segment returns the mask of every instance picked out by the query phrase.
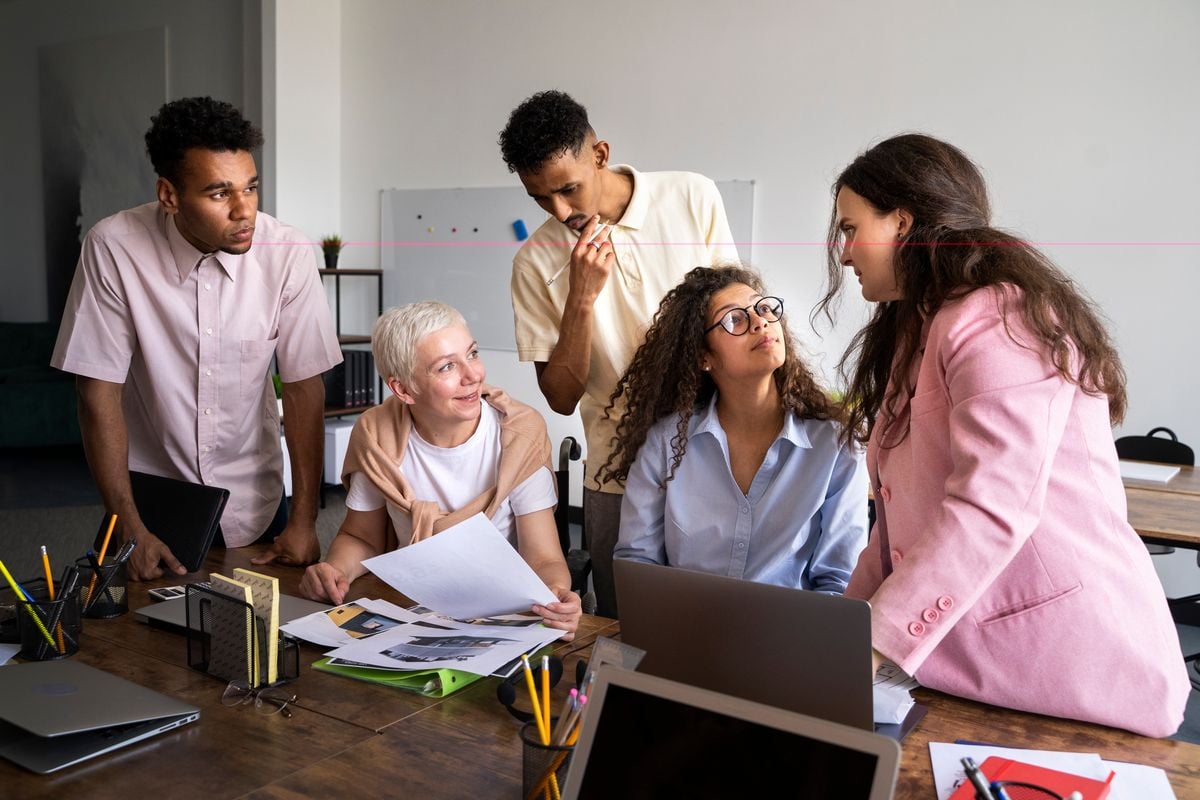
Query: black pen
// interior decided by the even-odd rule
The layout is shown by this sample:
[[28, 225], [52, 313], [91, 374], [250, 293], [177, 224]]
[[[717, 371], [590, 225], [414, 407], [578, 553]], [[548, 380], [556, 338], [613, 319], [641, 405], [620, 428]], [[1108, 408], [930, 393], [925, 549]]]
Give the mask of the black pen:
[[961, 762], [967, 777], [975, 787], [976, 793], [976, 800], [996, 800], [995, 796], [992, 792], [986, 778], [971, 757], [963, 757]]

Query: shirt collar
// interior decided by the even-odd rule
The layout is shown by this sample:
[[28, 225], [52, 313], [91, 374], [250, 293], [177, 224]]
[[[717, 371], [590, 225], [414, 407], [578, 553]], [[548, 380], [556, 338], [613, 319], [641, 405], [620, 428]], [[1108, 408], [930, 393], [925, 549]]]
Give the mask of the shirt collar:
[[[693, 436], [707, 433], [715, 437], [720, 441], [726, 441], [725, 433], [720, 424], [716, 408], [719, 392], [714, 394], [707, 406], [694, 414], [690, 426]], [[812, 447], [806, 428], [806, 421], [793, 412], [785, 415], [782, 428], [776, 440], [783, 439], [791, 442], [794, 446], [808, 449]]]
[[650, 198], [648, 189], [645, 188], [638, 172], [632, 166], [621, 164], [609, 166], [610, 171], [629, 175], [633, 181], [633, 190], [631, 198], [621, 219], [617, 222], [618, 226], [635, 230], [640, 229], [644, 222], [649, 209]]
[[236, 270], [244, 255], [237, 255], [221, 252], [210, 254], [202, 253], [184, 238], [177, 228], [174, 215], [170, 215], [160, 209], [161, 225], [169, 245], [181, 283], [187, 280], [192, 271], [206, 258], [212, 258], [223, 270], [230, 280], [235, 280]]

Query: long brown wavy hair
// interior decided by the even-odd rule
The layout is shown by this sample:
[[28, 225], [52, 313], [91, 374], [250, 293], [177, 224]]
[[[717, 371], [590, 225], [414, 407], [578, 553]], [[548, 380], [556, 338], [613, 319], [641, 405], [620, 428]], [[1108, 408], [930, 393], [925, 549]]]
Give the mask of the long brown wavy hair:
[[[693, 413], [707, 405], [717, 390], [713, 378], [701, 368], [702, 355], [707, 352], [705, 332], [710, 300], [715, 293], [732, 284], [745, 284], [761, 295], [765, 292], [760, 275], [744, 266], [696, 267], [663, 298], [643, 342], [612, 394], [605, 413], [610, 415], [623, 399], [626, 407], [617, 427], [615, 445], [599, 474], [601, 482], [614, 480], [623, 483], [651, 427], [661, 418], [678, 415], [675, 437], [671, 440], [673, 456], [667, 481], [673, 477], [686, 452], [689, 422]], [[773, 376], [785, 409], [803, 418], [841, 420], [841, 409], [828, 398], [798, 354], [798, 344], [788, 328], [786, 314], [778, 322], [785, 347], [785, 359]]]
[[[882, 409], [886, 420], [907, 420], [906, 406], [914, 388], [899, 380], [887, 391], [889, 375], [905, 375], [917, 354], [923, 320], [946, 304], [979, 288], [1006, 284], [1023, 289], [1020, 314], [1060, 375], [1094, 396], [1107, 396], [1111, 422], [1120, 422], [1126, 409], [1126, 374], [1096, 307], [1073, 281], [1028, 242], [992, 227], [986, 185], [979, 170], [962, 151], [949, 144], [922, 134], [904, 134], [885, 140], [866, 151], [845, 168], [832, 186], [834, 200], [844, 186], [862, 197], [881, 214], [902, 208], [913, 216], [912, 228], [898, 242], [893, 259], [900, 300], [879, 303], [869, 323], [854, 336], [838, 367], [847, 389], [844, 399], [849, 422], [842, 435], [866, 443]], [[813, 312], [833, 320], [832, 307], [842, 287], [845, 269], [840, 263], [842, 245], [836, 207], [831, 215], [827, 253], [828, 291]], [[894, 446], [907, 436], [907, 425], [895, 435], [885, 428], [886, 446]]]

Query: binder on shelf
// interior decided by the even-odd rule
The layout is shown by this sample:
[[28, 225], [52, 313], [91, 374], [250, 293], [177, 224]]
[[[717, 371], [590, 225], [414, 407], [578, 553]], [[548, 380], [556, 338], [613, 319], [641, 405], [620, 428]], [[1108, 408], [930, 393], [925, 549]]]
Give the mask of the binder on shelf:
[[[252, 603], [241, 600], [232, 592], [226, 595], [209, 584], [196, 583], [186, 585], [187, 655], [189, 667], [226, 681], [243, 682], [254, 689], [268, 685], [269, 668], [267, 639], [267, 624], [256, 616]], [[299, 673], [299, 645], [291, 636], [280, 636], [274, 653], [277, 666], [275, 684], [295, 680]], [[212, 579], [222, 578], [213, 574]]]

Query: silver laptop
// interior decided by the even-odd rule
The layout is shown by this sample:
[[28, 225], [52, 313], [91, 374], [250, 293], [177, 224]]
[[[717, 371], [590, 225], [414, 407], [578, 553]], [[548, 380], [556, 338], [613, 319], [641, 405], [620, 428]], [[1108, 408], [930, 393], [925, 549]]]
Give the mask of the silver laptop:
[[566, 800], [681, 797], [696, 798], [766, 797], [835, 798], [842, 800], [888, 800], [893, 797], [901, 750], [894, 740], [868, 732], [662, 678], [603, 665], [586, 706], [581, 730], [561, 793]]
[[622, 641], [647, 651], [639, 667], [641, 671], [900, 739], [925, 715], [927, 708], [917, 703], [902, 724], [874, 725], [869, 603], [863, 601], [688, 570], [620, 559], [614, 561]]
[[0, 667], [0, 697], [5, 698], [0, 708], [0, 755], [34, 772], [47, 773], [84, 761], [194, 721], [200, 717], [198, 708], [73, 660], [24, 663]]
[[[152, 625], [182, 632], [186, 631], [187, 619], [186, 598], [182, 597], [149, 604], [135, 610], [134, 615], [138, 621]], [[281, 625], [312, 613], [329, 610], [332, 606], [285, 594], [280, 594], [279, 621]], [[193, 619], [198, 619], [200, 615], [193, 613]]]

